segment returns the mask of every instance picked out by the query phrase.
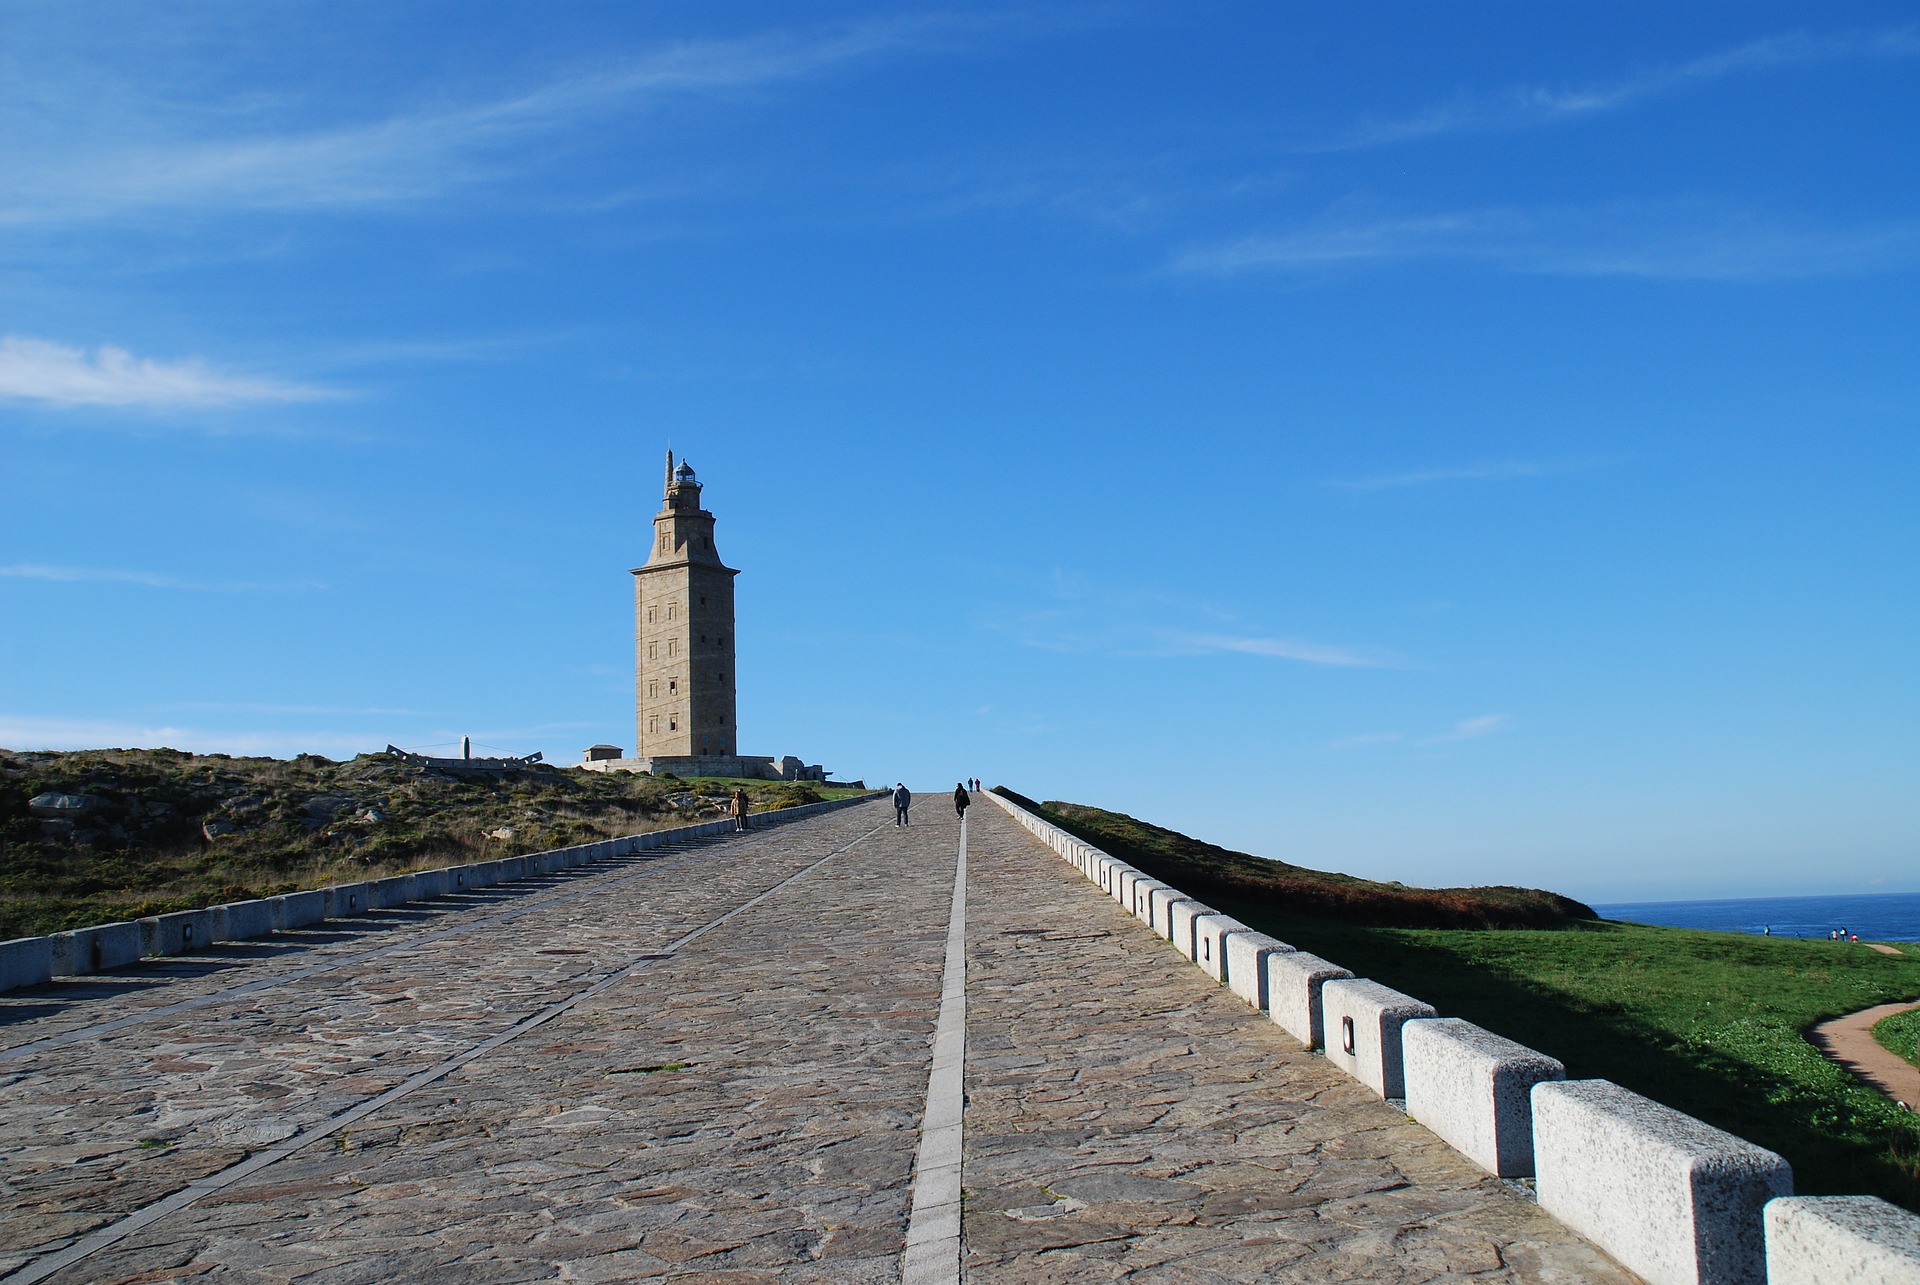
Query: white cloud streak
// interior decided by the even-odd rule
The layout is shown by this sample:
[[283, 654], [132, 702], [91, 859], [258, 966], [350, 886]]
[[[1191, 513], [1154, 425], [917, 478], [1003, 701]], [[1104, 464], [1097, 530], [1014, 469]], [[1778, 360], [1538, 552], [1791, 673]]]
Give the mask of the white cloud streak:
[[1448, 730], [1439, 734], [1416, 738], [1399, 731], [1378, 731], [1345, 736], [1328, 743], [1324, 748], [1331, 751], [1390, 745], [1432, 746], [1479, 739], [1512, 729], [1513, 721], [1510, 715], [1496, 713], [1461, 719]]
[[1545, 211], [1534, 214], [1497, 210], [1414, 217], [1358, 219], [1327, 217], [1281, 231], [1259, 233], [1185, 250], [1166, 266], [1170, 274], [1232, 278], [1250, 275], [1312, 276], [1334, 270], [1422, 262], [1460, 262], [1524, 274], [1570, 277], [1619, 277], [1736, 282], [1841, 277], [1904, 269], [1920, 263], [1920, 222], [1900, 222], [1845, 228], [1792, 227], [1739, 215], [1719, 215], [1681, 206], [1631, 205], [1592, 211]]
[[357, 734], [326, 731], [241, 728], [222, 730], [121, 718], [87, 719], [46, 718], [0, 712], [0, 746], [16, 750], [75, 750], [109, 748], [169, 748], [191, 752], [286, 757], [302, 752], [321, 753], [340, 760], [383, 748], [387, 741], [377, 731]]
[[0, 399], [32, 401], [64, 408], [95, 406], [168, 410], [209, 408], [239, 404], [308, 402], [342, 396], [337, 391], [260, 376], [217, 371], [196, 358], [171, 362], [136, 357], [124, 349], [104, 344], [91, 352], [41, 339], [12, 335], [0, 337]]
[[[1088, 584], [1080, 578], [1056, 572], [1048, 589], [1049, 607], [1012, 612], [996, 619], [990, 627], [1009, 635], [1022, 645], [1052, 652], [1146, 658], [1163, 658], [1231, 654], [1341, 668], [1400, 668], [1405, 663], [1382, 652], [1244, 630], [1233, 614], [1205, 601], [1141, 589], [1114, 590]], [[1174, 619], [1214, 625], [1213, 629], [1181, 629], [1143, 623], [1143, 619]]]
[[1168, 646], [1186, 654], [1232, 653], [1337, 667], [1377, 668], [1385, 666], [1387, 661], [1353, 650], [1291, 638], [1169, 632], [1163, 635]]
[[1865, 32], [1855, 31], [1816, 35], [1796, 33], [1762, 39], [1672, 65], [1648, 69], [1637, 75], [1582, 87], [1514, 86], [1494, 94], [1468, 94], [1401, 119], [1368, 121], [1308, 151], [1356, 150], [1448, 135], [1532, 128], [1608, 114], [1652, 99], [1739, 75], [1793, 66], [1859, 60], [1909, 59], [1920, 55], [1920, 33], [1910, 26]]
[[1362, 492], [1425, 486], [1464, 481], [1504, 481], [1544, 477], [1583, 471], [1600, 466], [1606, 462], [1597, 458], [1561, 461], [1487, 461], [1465, 466], [1437, 467], [1352, 479], [1329, 479], [1322, 484], [1335, 489]]
[[831, 69], [933, 41], [954, 24], [931, 17], [870, 22], [827, 34], [771, 33], [733, 40], [676, 42], [611, 70], [584, 72], [526, 91], [464, 106], [396, 114], [375, 122], [298, 134], [238, 137], [213, 142], [166, 140], [113, 153], [84, 151], [74, 159], [55, 149], [12, 157], [7, 195], [0, 199], [0, 222], [22, 223], [104, 217], [164, 209], [279, 209], [386, 205], [434, 198], [456, 188], [535, 166], [552, 157], [552, 146], [529, 148], [680, 96], [734, 94], [811, 77]]
[[218, 593], [307, 592], [324, 590], [328, 586], [313, 581], [263, 582], [206, 582], [186, 580], [162, 574], [131, 570], [38, 564], [0, 565], [0, 578], [71, 584], [88, 583], [126, 584], [155, 589]]
[[1490, 714], [1459, 720], [1449, 732], [1430, 738], [1429, 743], [1441, 743], [1477, 739], [1508, 730], [1512, 725], [1511, 716], [1504, 714]]

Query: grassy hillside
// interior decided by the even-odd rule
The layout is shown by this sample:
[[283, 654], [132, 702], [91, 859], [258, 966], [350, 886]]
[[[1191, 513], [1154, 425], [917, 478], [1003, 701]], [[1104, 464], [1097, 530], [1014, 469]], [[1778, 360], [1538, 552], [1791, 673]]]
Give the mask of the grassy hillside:
[[1104, 851], [1195, 896], [1240, 898], [1303, 914], [1363, 924], [1442, 928], [1541, 927], [1597, 918], [1593, 910], [1575, 900], [1540, 890], [1504, 886], [1424, 889], [1313, 870], [1230, 850], [1121, 814], [1079, 804], [1051, 801], [1041, 805], [1001, 788], [1003, 794]]
[[[150, 750], [0, 752], [0, 939], [323, 885], [332, 881], [500, 857], [722, 816], [733, 781], [692, 781], [542, 768], [487, 780], [457, 778], [376, 753], [341, 764], [315, 755], [282, 760]], [[849, 794], [827, 786], [743, 781], [757, 811]], [[83, 795], [93, 803], [70, 824], [33, 817], [28, 801], [48, 792]]]
[[[1586, 908], [1547, 893], [1468, 889], [1432, 893], [1361, 882], [1365, 896], [1342, 897], [1349, 880], [1283, 865], [1263, 879], [1260, 861], [1113, 813], [1051, 801], [1035, 810], [1095, 845], [1283, 940], [1562, 1060], [1571, 1077], [1609, 1079], [1787, 1156], [1801, 1193], [1873, 1193], [1920, 1212], [1920, 1120], [1826, 1061], [1801, 1035], [1814, 1022], [1883, 1003], [1920, 997], [1920, 953], [1887, 957], [1862, 945], [1653, 927], [1595, 920]], [[1413, 915], [1462, 906], [1456, 912], [1497, 926], [1505, 915], [1576, 906], [1550, 928], [1427, 928], [1406, 926]], [[1920, 1020], [1897, 1019], [1890, 1031], [1910, 1057]]]
[[[1880, 1044], [1908, 1062], [1920, 1065], [1920, 1008], [1888, 1017], [1876, 1023], [1872, 1029], [1873, 1036]], [[1920, 1103], [1910, 1103], [1915, 1109], [1920, 1110]]]

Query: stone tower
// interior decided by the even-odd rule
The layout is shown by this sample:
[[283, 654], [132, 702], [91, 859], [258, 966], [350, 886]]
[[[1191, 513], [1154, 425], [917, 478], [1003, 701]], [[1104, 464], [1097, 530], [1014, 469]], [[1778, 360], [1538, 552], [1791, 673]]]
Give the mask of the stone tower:
[[647, 564], [633, 570], [636, 592], [637, 757], [737, 756], [737, 729], [735, 719], [734, 570], [723, 565], [714, 549], [714, 515], [700, 507], [701, 486], [684, 460], [676, 470], [669, 450], [663, 508], [654, 519], [655, 537]]

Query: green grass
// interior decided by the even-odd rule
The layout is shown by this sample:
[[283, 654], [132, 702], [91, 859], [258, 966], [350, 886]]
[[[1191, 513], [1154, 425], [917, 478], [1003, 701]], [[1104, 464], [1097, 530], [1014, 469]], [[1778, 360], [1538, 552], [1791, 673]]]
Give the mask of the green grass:
[[[745, 786], [756, 813], [860, 792], [811, 783], [756, 780], [682, 780], [545, 768], [494, 778], [456, 778], [375, 754], [340, 763], [313, 755], [287, 760], [187, 754], [168, 749], [0, 753], [0, 940], [417, 869], [484, 860], [718, 818], [733, 787]], [[28, 800], [44, 792], [85, 794], [99, 801], [71, 836], [53, 834], [29, 812]], [[345, 804], [328, 816], [315, 816], [308, 805], [324, 796]], [[202, 828], [209, 820], [233, 829], [206, 840]]]
[[[1334, 919], [1271, 887], [1221, 885], [1210, 862], [1191, 860], [1197, 842], [1161, 829], [1105, 821], [1118, 815], [1049, 801], [1038, 811], [1071, 832], [1289, 943], [1562, 1060], [1573, 1078], [1606, 1078], [1784, 1155], [1794, 1166], [1798, 1191], [1809, 1194], [1873, 1194], [1920, 1212], [1920, 1116], [1903, 1110], [1824, 1059], [1801, 1035], [1814, 1022], [1883, 1003], [1920, 997], [1920, 958], [1884, 956], [1861, 945], [1654, 927], [1568, 917], [1552, 929], [1424, 929]], [[1906, 1055], [1912, 1056], [1914, 1026], [1906, 1026]]]
[[[1886, 1017], [1872, 1027], [1872, 1035], [1880, 1044], [1909, 1063], [1920, 1065], [1920, 1008]], [[1920, 1103], [1910, 1103], [1916, 1110], [1920, 1110]]]

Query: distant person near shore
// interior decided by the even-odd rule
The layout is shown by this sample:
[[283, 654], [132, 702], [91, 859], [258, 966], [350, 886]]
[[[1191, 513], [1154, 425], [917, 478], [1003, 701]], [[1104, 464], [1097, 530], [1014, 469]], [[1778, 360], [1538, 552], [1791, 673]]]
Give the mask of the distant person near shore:
[[731, 797], [730, 811], [735, 823], [735, 832], [745, 832], [748, 828], [749, 800], [744, 788], [736, 787]]
[[896, 815], [895, 827], [904, 827], [909, 825], [909, 812], [911, 801], [911, 794], [903, 783], [898, 783], [893, 793], [893, 799]]
[[965, 784], [957, 784], [954, 794], [954, 801], [957, 817], [964, 822], [967, 809], [970, 803], [970, 798]]

